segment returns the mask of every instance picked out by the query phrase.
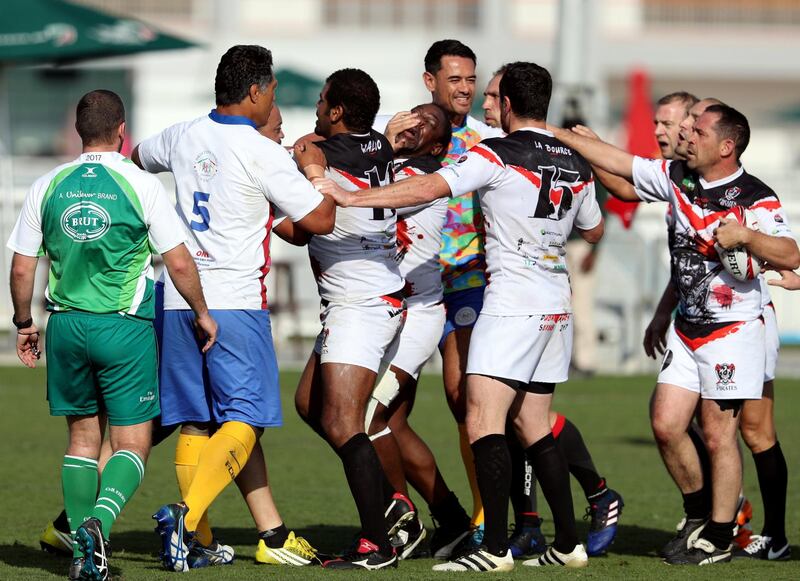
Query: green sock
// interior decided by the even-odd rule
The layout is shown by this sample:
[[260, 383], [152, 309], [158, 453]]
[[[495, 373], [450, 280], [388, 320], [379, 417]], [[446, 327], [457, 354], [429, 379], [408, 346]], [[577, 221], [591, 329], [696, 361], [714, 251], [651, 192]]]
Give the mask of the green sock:
[[101, 521], [104, 538], [109, 538], [112, 525], [119, 516], [125, 505], [130, 500], [142, 481], [144, 474], [144, 463], [138, 455], [128, 450], [119, 450], [111, 456], [102, 473], [99, 493], [91, 515]]
[[74, 538], [76, 530], [84, 521], [90, 517], [97, 498], [98, 464], [96, 460], [89, 458], [65, 455], [62, 464], [62, 485], [64, 504], [71, 534], [73, 538], [73, 556], [80, 556]]

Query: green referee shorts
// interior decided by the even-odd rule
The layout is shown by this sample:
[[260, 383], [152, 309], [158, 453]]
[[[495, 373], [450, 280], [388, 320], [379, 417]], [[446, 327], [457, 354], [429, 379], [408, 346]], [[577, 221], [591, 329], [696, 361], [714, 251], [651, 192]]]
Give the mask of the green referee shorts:
[[51, 313], [47, 327], [46, 344], [47, 366], [47, 394], [51, 416], [83, 416], [105, 411], [111, 425], [125, 426], [138, 424], [157, 417], [160, 413], [157, 370], [157, 349], [153, 322], [116, 314], [97, 314], [75, 311]]

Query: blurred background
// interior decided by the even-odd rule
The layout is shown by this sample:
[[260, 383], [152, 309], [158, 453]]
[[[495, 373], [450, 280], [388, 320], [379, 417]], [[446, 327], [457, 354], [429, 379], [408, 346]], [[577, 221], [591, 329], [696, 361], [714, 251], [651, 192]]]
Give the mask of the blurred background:
[[[390, 114], [430, 100], [421, 81], [424, 54], [435, 39], [456, 38], [470, 46], [478, 56], [478, 81], [473, 114], [479, 118], [483, 87], [501, 63], [529, 59], [550, 69], [557, 83], [549, 121], [559, 123], [578, 112], [603, 138], [625, 148], [634, 134], [652, 136], [652, 109], [659, 96], [681, 90], [719, 98], [743, 112], [750, 120], [753, 140], [743, 158], [746, 169], [777, 190], [795, 228], [800, 228], [800, 136], [800, 1], [790, 0], [313, 0], [74, 0], [68, 4], [97, 9], [121, 18], [122, 24], [103, 32], [112, 43], [154, 41], [161, 31], [191, 42], [188, 48], [114, 57], [120, 50], [77, 57], [3, 58], [0, 66], [0, 237], [5, 245], [28, 187], [37, 177], [80, 153], [80, 143], [73, 127], [75, 102], [88, 90], [107, 87], [122, 95], [128, 110], [129, 147], [171, 124], [207, 113], [214, 106], [213, 79], [218, 60], [231, 44], [256, 43], [272, 49], [279, 84], [277, 99], [283, 114], [286, 145], [314, 129], [314, 106], [326, 76], [340, 67], [361, 67], [376, 80], [382, 95], [381, 112]], [[640, 341], [669, 275], [663, 204], [638, 207], [629, 229], [612, 211], [595, 266], [594, 312], [597, 353], [591, 372], [632, 373], [657, 369], [658, 364], [645, 358]], [[279, 357], [286, 366], [304, 361], [319, 327], [317, 294], [305, 251], [274, 240], [268, 290]], [[800, 328], [800, 297], [776, 288], [773, 292], [783, 344], [779, 375], [800, 375]], [[78, 43], [77, 33], [61, 26], [31, 30], [21, 35], [24, 2], [9, 0], [11, 9], [3, 18], [16, 27], [12, 33], [0, 29], [0, 51], [31, 39], [56, 47]], [[12, 309], [8, 289], [9, 252], [4, 249], [0, 284], [0, 328], [11, 330]], [[13, 360], [13, 333], [0, 335], [0, 350]], [[171, 193], [171, 176], [161, 176]]]

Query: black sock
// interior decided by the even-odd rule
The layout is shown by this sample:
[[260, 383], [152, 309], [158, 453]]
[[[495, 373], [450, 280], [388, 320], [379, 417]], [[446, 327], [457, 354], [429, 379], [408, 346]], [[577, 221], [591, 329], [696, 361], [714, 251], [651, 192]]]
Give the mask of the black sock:
[[719, 550], [727, 550], [732, 542], [734, 534], [734, 521], [724, 523], [720, 523], [710, 520], [703, 529], [699, 536], [713, 543]]
[[762, 530], [762, 535], [773, 537], [779, 547], [786, 543], [785, 522], [786, 500], [787, 494], [788, 474], [786, 461], [778, 441], [774, 446], [767, 450], [753, 455], [764, 507], [764, 526]]
[[[580, 432], [575, 425], [563, 416], [559, 416], [564, 420], [557, 423], [553, 433], [567, 461], [570, 473], [577, 479], [587, 498], [601, 494], [607, 490], [604, 479], [598, 473]], [[556, 427], [561, 427], [556, 433]]]
[[688, 434], [694, 446], [699, 458], [703, 480], [703, 488], [701, 489], [705, 495], [709, 513], [712, 500], [711, 482], [712, 482], [710, 457], [704, 442], [695, 425], [691, 425], [688, 430]]
[[451, 526], [455, 528], [462, 526], [467, 529], [470, 523], [470, 518], [454, 493], [449, 491], [447, 496], [437, 503], [429, 505], [429, 509], [433, 518], [442, 526]]
[[566, 553], [572, 552], [578, 543], [574, 511], [570, 487], [570, 478], [566, 459], [557, 445], [552, 432], [530, 446], [526, 451], [528, 457], [532, 465], [542, 491], [550, 507], [555, 527], [555, 538], [552, 546], [560, 552]]
[[391, 546], [385, 529], [382, 478], [382, 466], [368, 436], [363, 432], [355, 435], [337, 450], [342, 461], [346, 477], [359, 514], [361, 525], [361, 530], [364, 537], [378, 546], [382, 552], [391, 552]]
[[381, 487], [383, 504], [384, 508], [388, 507], [391, 503], [394, 493], [397, 492], [394, 488], [386, 475], [385, 471], [382, 468], [380, 472], [381, 476]]
[[268, 548], [282, 548], [288, 536], [289, 531], [282, 522], [281, 525], [275, 528], [264, 531], [258, 533], [259, 538], [264, 541]]
[[536, 489], [536, 480], [532, 465], [528, 461], [524, 450], [512, 428], [507, 430], [507, 440], [511, 457], [512, 467], [511, 501], [515, 516], [515, 527], [534, 526], [524, 522], [531, 515], [538, 516], [538, 507]]
[[684, 511], [688, 519], [704, 519], [708, 518], [711, 511], [711, 502], [704, 488], [700, 490], [686, 494], [682, 494], [683, 500]]
[[53, 522], [54, 528], [59, 531], [66, 534], [70, 534], [70, 528], [69, 523], [67, 519], [66, 511], [62, 510], [58, 516]]
[[471, 445], [474, 457], [477, 482], [484, 508], [484, 532], [483, 543], [489, 552], [499, 556], [505, 554], [507, 549], [508, 509], [511, 480], [511, 460], [505, 434], [492, 434], [483, 437]]

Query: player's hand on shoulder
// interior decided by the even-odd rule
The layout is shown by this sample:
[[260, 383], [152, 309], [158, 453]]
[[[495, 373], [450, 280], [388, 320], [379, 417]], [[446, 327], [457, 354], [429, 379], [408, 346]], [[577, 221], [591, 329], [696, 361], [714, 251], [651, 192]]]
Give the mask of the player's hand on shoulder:
[[205, 339], [205, 343], [202, 348], [202, 352], [205, 353], [211, 349], [217, 340], [218, 329], [216, 321], [211, 316], [207, 310], [205, 313], [195, 316], [195, 327], [198, 338], [202, 340]]
[[595, 140], [600, 141], [600, 138], [591, 128], [579, 124], [574, 126], [571, 130], [572, 132], [584, 137]]
[[793, 271], [787, 270], [781, 270], [777, 271], [781, 278], [771, 278], [767, 279], [767, 283], [772, 286], [775, 286], [783, 288], [787, 290], [800, 290], [800, 275], [799, 275]]
[[394, 115], [387, 124], [384, 134], [395, 152], [405, 146], [405, 140], [402, 136], [403, 132], [420, 124], [421, 119], [418, 114], [407, 111], [401, 111]]
[[350, 198], [352, 193], [345, 190], [330, 178], [320, 178], [312, 181], [313, 185], [319, 192], [332, 198], [339, 207], [348, 207], [350, 204]]

